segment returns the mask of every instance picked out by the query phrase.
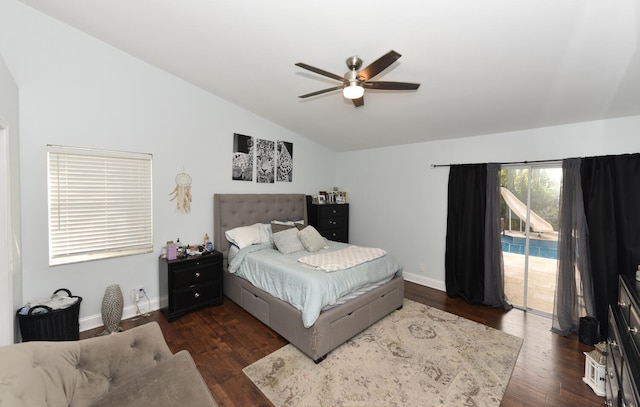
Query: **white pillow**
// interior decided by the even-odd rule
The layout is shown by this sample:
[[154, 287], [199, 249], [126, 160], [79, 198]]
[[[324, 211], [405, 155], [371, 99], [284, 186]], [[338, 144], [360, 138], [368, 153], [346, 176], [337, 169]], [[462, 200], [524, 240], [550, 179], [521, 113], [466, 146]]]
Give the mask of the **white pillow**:
[[328, 248], [328, 246], [323, 236], [313, 227], [313, 226], [309, 225], [298, 232], [298, 237], [305, 249], [310, 252], [315, 252], [321, 250], [319, 249]]
[[260, 234], [259, 238], [260, 244], [272, 244], [271, 239], [272, 230], [271, 228], [271, 224], [266, 224], [261, 223], [259, 226], [260, 231], [259, 236]]
[[256, 224], [248, 226], [239, 227], [229, 230], [225, 232], [225, 236], [229, 242], [237, 246], [241, 249], [251, 245], [260, 243], [260, 224], [256, 222]]
[[239, 248], [238, 247], [234, 245], [230, 245], [228, 253], [228, 262], [230, 263], [237, 254], [239, 252]]
[[298, 228], [291, 228], [272, 234], [272, 239], [277, 249], [283, 254], [288, 254], [304, 250], [304, 247], [298, 237]]

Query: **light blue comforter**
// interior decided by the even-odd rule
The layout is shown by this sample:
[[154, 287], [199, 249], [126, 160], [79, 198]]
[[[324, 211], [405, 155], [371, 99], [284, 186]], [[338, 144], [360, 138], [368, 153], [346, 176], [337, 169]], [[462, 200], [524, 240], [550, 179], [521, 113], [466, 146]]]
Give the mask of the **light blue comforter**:
[[[298, 262], [298, 258], [308, 255], [308, 251], [301, 251], [287, 255], [284, 255], [270, 245], [253, 245], [240, 250], [229, 265], [229, 271], [247, 280], [257, 287], [290, 304], [302, 312], [303, 323], [306, 328], [311, 327], [318, 318], [323, 307], [334, 304], [341, 297], [365, 286], [388, 278], [402, 272], [402, 268], [396, 260], [388, 254], [377, 259], [343, 270], [328, 273], [324, 271], [307, 268]], [[329, 249], [323, 249], [319, 252], [338, 250], [350, 246], [343, 243], [328, 241]]]

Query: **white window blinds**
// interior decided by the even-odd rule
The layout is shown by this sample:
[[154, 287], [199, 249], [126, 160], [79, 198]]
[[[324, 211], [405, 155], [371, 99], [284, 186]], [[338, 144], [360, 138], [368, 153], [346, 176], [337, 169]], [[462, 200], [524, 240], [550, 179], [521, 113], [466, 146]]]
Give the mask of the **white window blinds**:
[[49, 244], [49, 265], [55, 265], [151, 252], [153, 248], [152, 193], [152, 156], [147, 154], [53, 146], [48, 146], [47, 152], [48, 166]]

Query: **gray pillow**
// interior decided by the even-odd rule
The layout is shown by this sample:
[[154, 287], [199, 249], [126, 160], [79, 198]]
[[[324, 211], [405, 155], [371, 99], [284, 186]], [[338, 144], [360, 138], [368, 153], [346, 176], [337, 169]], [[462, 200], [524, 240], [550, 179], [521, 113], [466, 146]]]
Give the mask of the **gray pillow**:
[[298, 229], [294, 227], [289, 229], [288, 229], [272, 234], [272, 239], [277, 249], [283, 254], [288, 254], [293, 253], [299, 251], [306, 250], [298, 237]]
[[324, 238], [313, 226], [309, 225], [298, 232], [298, 237], [305, 249], [310, 252], [315, 252], [323, 248], [329, 248]]
[[276, 233], [287, 229], [296, 228], [299, 230], [305, 227], [305, 225], [303, 224], [290, 222], [290, 224], [286, 224], [281, 222], [276, 223], [278, 222], [272, 221], [271, 226], [272, 233]]

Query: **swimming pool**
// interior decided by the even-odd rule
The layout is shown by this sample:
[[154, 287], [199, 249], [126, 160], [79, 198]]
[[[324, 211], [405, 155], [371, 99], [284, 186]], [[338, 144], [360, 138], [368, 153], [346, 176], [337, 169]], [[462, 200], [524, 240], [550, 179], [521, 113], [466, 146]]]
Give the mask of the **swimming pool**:
[[[529, 248], [529, 255], [533, 256], [553, 259], [557, 259], [557, 241], [530, 239]], [[523, 238], [505, 235], [501, 235], [502, 250], [505, 252], [520, 254], [524, 255], [525, 251], [525, 239]]]

